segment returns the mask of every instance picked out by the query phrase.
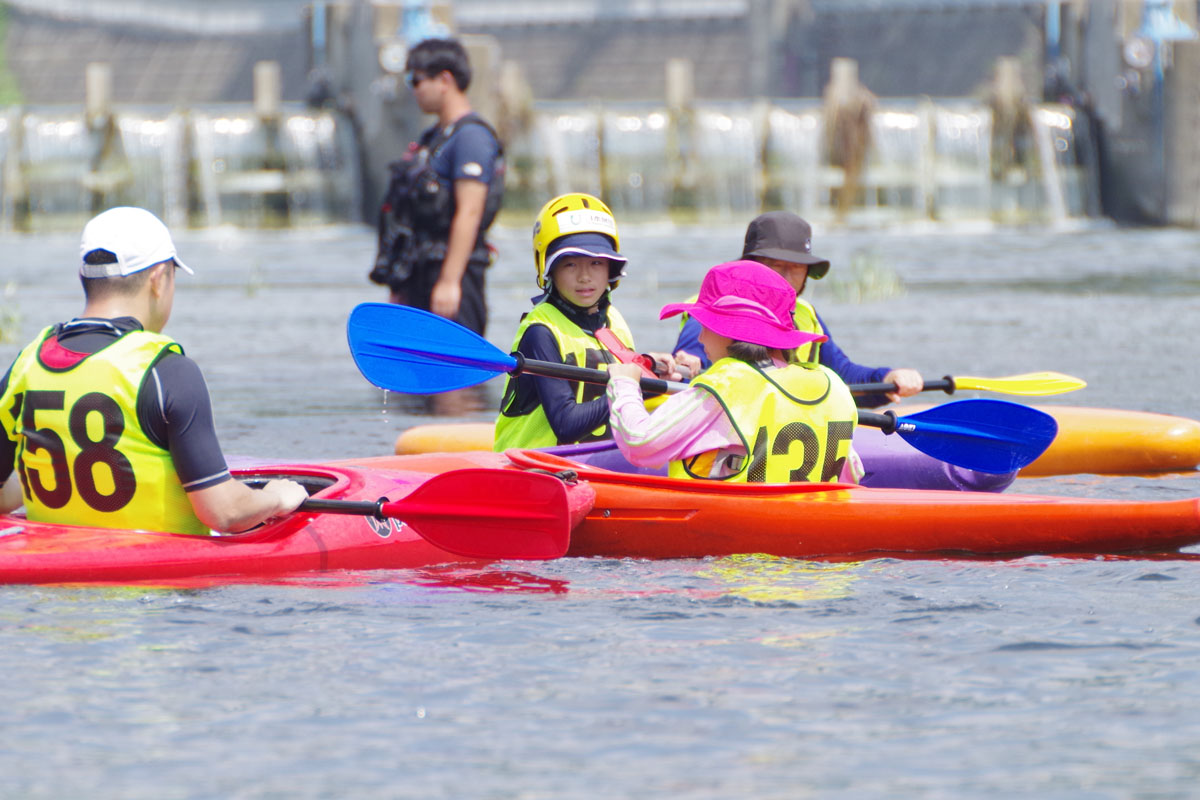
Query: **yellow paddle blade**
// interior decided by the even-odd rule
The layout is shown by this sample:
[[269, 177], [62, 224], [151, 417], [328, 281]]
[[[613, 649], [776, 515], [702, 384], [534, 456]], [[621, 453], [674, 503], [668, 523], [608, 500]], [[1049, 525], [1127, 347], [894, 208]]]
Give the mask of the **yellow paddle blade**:
[[955, 387], [961, 390], [973, 390], [990, 391], [1009, 394], [1034, 396], [1060, 394], [1084, 388], [1087, 384], [1082, 379], [1056, 372], [1044, 371], [1039, 372], [992, 378], [961, 376], [953, 376]]

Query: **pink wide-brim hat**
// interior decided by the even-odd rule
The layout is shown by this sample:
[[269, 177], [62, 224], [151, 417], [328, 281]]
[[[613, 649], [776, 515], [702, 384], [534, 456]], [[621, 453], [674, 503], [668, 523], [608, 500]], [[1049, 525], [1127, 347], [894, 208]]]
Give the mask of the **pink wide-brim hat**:
[[813, 342], [826, 340], [826, 335], [797, 331], [793, 318], [796, 301], [796, 292], [785, 279], [766, 266], [752, 261], [740, 260], [715, 266], [706, 273], [696, 302], [668, 304], [661, 309], [660, 319], [686, 312], [705, 327], [722, 336], [771, 348], [791, 349]]

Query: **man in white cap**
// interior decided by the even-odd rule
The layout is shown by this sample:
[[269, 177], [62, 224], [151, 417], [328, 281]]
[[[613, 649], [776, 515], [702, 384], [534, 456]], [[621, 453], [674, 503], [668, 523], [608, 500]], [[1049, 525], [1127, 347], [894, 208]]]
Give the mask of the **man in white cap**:
[[86, 225], [82, 234], [80, 275], [86, 304], [80, 317], [46, 328], [22, 351], [0, 383], [0, 472], [0, 512], [24, 505], [31, 520], [115, 528], [131, 528], [197, 534], [240, 531], [294, 510], [308, 494], [297, 482], [276, 479], [257, 491], [232, 478], [216, 437], [209, 394], [201, 372], [176, 342], [161, 333], [171, 314], [177, 270], [193, 273], [178, 257], [168, 229], [154, 214], [139, 208], [121, 207], [102, 212]]

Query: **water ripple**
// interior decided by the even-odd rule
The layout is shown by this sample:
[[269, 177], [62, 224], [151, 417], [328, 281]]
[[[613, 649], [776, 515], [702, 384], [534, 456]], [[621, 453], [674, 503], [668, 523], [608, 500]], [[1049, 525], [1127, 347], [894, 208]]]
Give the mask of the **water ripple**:
[[[690, 560], [585, 559], [289, 577], [276, 583], [181, 591], [138, 588], [0, 587], [0, 797], [144, 800], [392, 798], [765, 798], [1187, 798], [1200, 782], [1200, 616], [1200, 552], [1139, 556], [915, 560], [888, 558], [834, 564], [754, 555]], [[1003, 375], [1050, 369], [1086, 378], [1087, 390], [1050, 401], [1197, 416], [1200, 374], [1191, 368], [1200, 336], [1200, 234], [1193, 231], [1099, 230], [1069, 236], [1025, 229], [981, 235], [818, 230], [814, 248], [840, 268], [861, 252], [873, 253], [907, 290], [886, 302], [841, 303], [817, 280], [807, 291], [847, 352], [863, 363], [907, 365], [927, 374]], [[176, 241], [201, 280], [180, 285], [169, 330], [205, 368], [223, 443], [229, 451], [296, 461], [385, 454], [403, 428], [429, 420], [433, 404], [385, 399], [362, 380], [346, 351], [343, 325], [353, 304], [382, 297], [364, 278], [375, 244], [365, 225], [336, 237], [179, 235]], [[678, 330], [657, 317], [662, 303], [692, 294], [704, 269], [738, 251], [744, 220], [702, 228], [621, 228], [631, 268], [614, 297], [644, 350], [669, 350]], [[77, 237], [0, 236], [24, 312], [21, 337], [78, 312], [78, 290], [69, 285]], [[1200, 496], [1200, 472], [1168, 476], [1075, 476], [1020, 480], [1011, 491], [1089, 498], [1170, 499]], [[527, 227], [497, 231], [500, 256], [489, 273], [493, 342], [506, 349], [532, 289]], [[260, 264], [265, 283], [254, 298], [239, 291], [247, 264]], [[489, 410], [497, 407], [502, 382], [484, 388]], [[490, 420], [487, 409], [446, 421]], [[0, 343], [5, 364], [20, 344]]]
[[1062, 650], [1095, 650], [1112, 649], [1145, 650], [1167, 648], [1171, 646], [1159, 643], [1151, 644], [1145, 644], [1122, 642], [1100, 643], [1086, 643], [1082, 644], [1057, 642], [1032, 641], [1000, 646], [994, 649], [998, 652], [1007, 651], [1024, 652]]

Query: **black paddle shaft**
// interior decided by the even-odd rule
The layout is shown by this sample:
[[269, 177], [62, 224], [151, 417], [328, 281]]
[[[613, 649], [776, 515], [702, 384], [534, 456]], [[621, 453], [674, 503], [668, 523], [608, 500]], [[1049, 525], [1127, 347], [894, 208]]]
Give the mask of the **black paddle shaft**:
[[[513, 375], [525, 373], [590, 383], [608, 383], [608, 372], [571, 365], [527, 359], [518, 351], [510, 354], [516, 362], [516, 366], [508, 372]], [[639, 382], [643, 392], [649, 396], [659, 395], [677, 392], [687, 387], [686, 384], [654, 378], [642, 377]]]
[[[854, 394], [872, 394], [893, 392], [898, 388], [895, 383], [887, 382], [852, 384], [849, 387]], [[951, 395], [955, 392], [956, 386], [953, 377], [947, 375], [943, 379], [925, 381], [923, 390], [943, 390], [946, 394]]]
[[[508, 372], [513, 375], [524, 373], [589, 383], [607, 383], [608, 373], [600, 370], [572, 365], [528, 359], [518, 352], [510, 353], [517, 365]], [[688, 387], [685, 383], [654, 378], [642, 377], [639, 382], [644, 395], [651, 396], [675, 393]], [[852, 384], [848, 387], [855, 394], [871, 394], [895, 391], [898, 387], [893, 383]], [[924, 383], [925, 390], [942, 390], [951, 395], [955, 390], [955, 381], [950, 375], [940, 380], [931, 380]], [[876, 423], [860, 420], [860, 424], [879, 427]]]
[[[515, 375], [523, 372], [557, 378], [594, 383], [607, 383], [608, 373], [604, 371], [564, 364], [527, 359], [519, 351], [510, 354], [517, 364], [509, 373]], [[881, 413], [859, 410], [858, 415], [858, 423], [863, 426], [879, 428], [887, 435], [901, 429], [896, 413], [891, 410]], [[654, 378], [642, 377], [639, 382], [644, 394], [651, 395], [674, 393], [687, 388], [687, 384]], [[916, 427], [910, 424], [905, 430]]]

